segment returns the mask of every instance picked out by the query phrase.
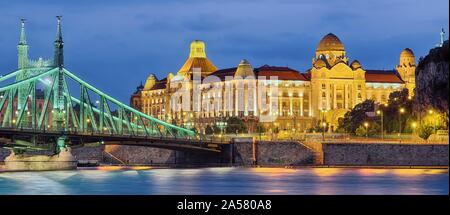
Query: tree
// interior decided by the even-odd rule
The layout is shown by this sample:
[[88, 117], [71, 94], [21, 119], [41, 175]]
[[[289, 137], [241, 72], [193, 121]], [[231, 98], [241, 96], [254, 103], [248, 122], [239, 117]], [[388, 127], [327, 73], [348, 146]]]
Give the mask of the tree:
[[[404, 89], [400, 91], [396, 91], [392, 92], [389, 96], [388, 103], [388, 107], [384, 111], [384, 116], [386, 120], [384, 120], [384, 126], [387, 132], [399, 132], [400, 126], [402, 127], [402, 132], [409, 131], [407, 130], [409, 127], [408, 122], [412, 122], [415, 118], [412, 113], [413, 113], [413, 99], [409, 98], [408, 89]], [[400, 109], [404, 109], [404, 112], [400, 114]]]
[[209, 135], [214, 134], [219, 134], [220, 132], [220, 128], [215, 125], [212, 126], [208, 125], [207, 125], [205, 129], [205, 134]]
[[356, 136], [360, 136], [361, 137], [366, 135], [366, 130], [361, 124], [355, 131]]
[[236, 133], [236, 131], [239, 133], [243, 133], [247, 132], [247, 127], [243, 121], [243, 120], [237, 117], [230, 117], [229, 119], [228, 117], [226, 131], [228, 133]]
[[374, 101], [372, 100], [366, 100], [363, 102], [358, 104], [350, 111], [345, 114], [343, 119], [339, 121], [339, 128], [343, 129], [347, 132], [350, 133], [355, 134], [357, 128], [358, 128], [365, 122], [369, 122], [372, 124], [376, 123], [370, 118], [366, 115], [366, 112], [373, 112], [374, 110]]

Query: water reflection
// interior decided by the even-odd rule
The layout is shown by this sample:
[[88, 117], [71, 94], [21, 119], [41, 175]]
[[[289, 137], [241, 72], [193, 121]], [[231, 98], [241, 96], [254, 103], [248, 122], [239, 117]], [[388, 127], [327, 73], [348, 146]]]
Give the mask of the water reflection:
[[284, 194], [445, 194], [449, 194], [448, 183], [448, 169], [381, 169], [359, 168], [307, 168], [297, 169], [275, 168], [208, 168], [186, 169], [153, 169], [146, 167], [103, 167], [93, 170], [64, 171], [48, 172], [30, 172], [0, 173], [0, 194], [267, 194], [271, 195]]

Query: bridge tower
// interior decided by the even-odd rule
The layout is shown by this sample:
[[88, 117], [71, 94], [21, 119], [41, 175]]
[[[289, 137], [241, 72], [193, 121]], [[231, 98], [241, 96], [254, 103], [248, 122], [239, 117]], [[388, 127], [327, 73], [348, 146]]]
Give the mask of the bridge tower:
[[[56, 38], [54, 42], [54, 66], [58, 68], [59, 70], [57, 74], [57, 78], [54, 80], [58, 83], [54, 83], [53, 98], [53, 104], [52, 108], [53, 116], [52, 123], [53, 129], [61, 131], [67, 130], [68, 126], [68, 122], [66, 122], [66, 110], [65, 112], [66, 100], [64, 94], [64, 73], [63, 69], [64, 65], [64, 59], [63, 46], [64, 44], [62, 36], [61, 25], [61, 16], [56, 16], [57, 20], [57, 25]], [[65, 146], [64, 141], [65, 143], [65, 137], [59, 137], [57, 143], [59, 148], [56, 150], [59, 150]]]
[[[19, 72], [16, 78], [16, 82], [22, 80], [27, 79], [29, 75], [27, 70], [28, 68], [28, 45], [26, 40], [25, 25], [25, 19], [21, 19], [21, 29], [19, 42], [17, 47], [18, 51], [18, 66]], [[19, 113], [21, 109], [27, 110], [28, 106], [25, 105], [29, 95], [29, 88], [30, 84], [24, 84], [18, 88], [17, 110]], [[28, 126], [28, 116], [25, 116], [21, 122], [20, 126]], [[13, 115], [17, 115], [17, 113], [9, 113]], [[15, 121], [13, 119], [13, 124]]]

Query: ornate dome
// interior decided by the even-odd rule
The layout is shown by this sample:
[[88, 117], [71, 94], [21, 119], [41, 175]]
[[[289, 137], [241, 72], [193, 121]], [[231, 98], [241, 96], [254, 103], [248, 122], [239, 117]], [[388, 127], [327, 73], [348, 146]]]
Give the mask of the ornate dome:
[[337, 36], [331, 33], [328, 34], [322, 38], [317, 47], [316, 51], [345, 51], [344, 46], [340, 40]]
[[352, 69], [356, 69], [361, 68], [361, 65], [358, 60], [354, 60], [353, 62], [352, 60], [351, 67]]
[[406, 49], [403, 49], [400, 55], [400, 58], [414, 58], [414, 54], [412, 50], [408, 48], [404, 48]]
[[243, 59], [239, 64], [235, 73], [235, 77], [239, 77], [244, 78], [250, 77], [248, 76], [254, 77], [255, 75], [253, 71], [253, 67], [251, 65], [247, 60]]

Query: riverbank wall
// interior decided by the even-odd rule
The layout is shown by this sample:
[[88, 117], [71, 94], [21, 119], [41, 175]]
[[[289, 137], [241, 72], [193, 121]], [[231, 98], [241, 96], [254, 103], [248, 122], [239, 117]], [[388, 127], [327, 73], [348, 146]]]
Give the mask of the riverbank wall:
[[449, 162], [449, 144], [407, 144], [377, 143], [322, 143], [323, 157], [323, 165], [330, 165], [355, 166], [448, 166]]
[[249, 166], [253, 165], [276, 166], [303, 165], [313, 164], [314, 154], [311, 149], [298, 142], [278, 142], [258, 141], [255, 143], [251, 140], [242, 140], [227, 144], [223, 144], [221, 153], [201, 152], [176, 151], [165, 149], [131, 146], [119, 146], [109, 145], [105, 146], [102, 161], [104, 163], [138, 164], [169, 165], [198, 165], [221, 166], [235, 165], [236, 166]]
[[[102, 145], [96, 145], [74, 148], [70, 151], [80, 164], [129, 165], [147, 165], [176, 166], [180, 167], [187, 166], [251, 166], [255, 165], [262, 166], [375, 166], [448, 166], [449, 144], [413, 144], [373, 143], [308, 143], [277, 141], [255, 141], [248, 140], [236, 140], [229, 144], [223, 144], [221, 153], [182, 151], [136, 146]], [[0, 165], [11, 152], [6, 149], [0, 149]], [[40, 155], [48, 154], [50, 152], [34, 152]]]

